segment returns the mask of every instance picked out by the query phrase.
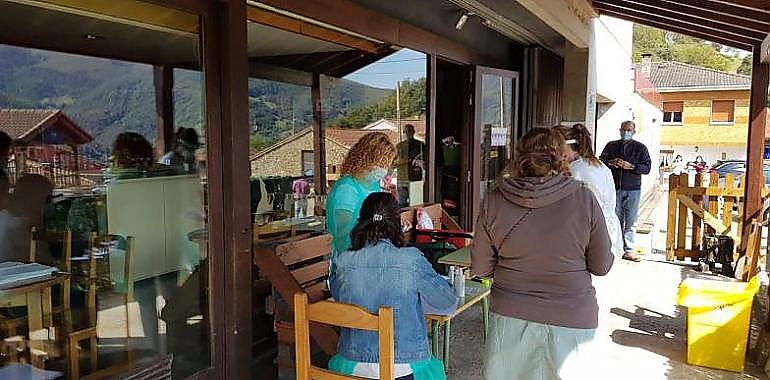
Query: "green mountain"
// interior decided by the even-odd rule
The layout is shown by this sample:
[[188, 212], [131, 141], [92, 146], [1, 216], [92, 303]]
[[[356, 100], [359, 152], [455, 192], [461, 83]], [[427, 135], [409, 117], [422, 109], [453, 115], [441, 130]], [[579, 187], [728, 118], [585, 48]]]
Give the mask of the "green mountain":
[[[352, 109], [342, 116], [331, 122], [331, 126], [343, 128], [360, 128], [374, 121], [384, 118], [395, 119], [397, 114], [396, 97], [395, 92], [391, 92], [391, 94], [377, 102], [372, 102]], [[400, 91], [399, 98], [401, 116], [406, 118], [423, 115], [426, 111], [427, 107], [426, 88], [426, 79], [425, 77], [414, 80], [401, 82], [399, 87]]]
[[[139, 132], [151, 141], [155, 138], [155, 106], [152, 67], [148, 65], [0, 45], [0, 108], [62, 108], [78, 125], [95, 136], [95, 141], [82, 149], [83, 153], [94, 158], [102, 158], [109, 154], [111, 144], [117, 134], [127, 131]], [[312, 118], [310, 88], [263, 80], [249, 79], [250, 128], [262, 145], [271, 143], [309, 125]], [[362, 106], [378, 102], [392, 94], [392, 90], [379, 89], [343, 79], [330, 81], [324, 87], [324, 119], [333, 121]], [[175, 122], [177, 127], [200, 127], [202, 123], [202, 73], [186, 70], [175, 70], [174, 86]]]

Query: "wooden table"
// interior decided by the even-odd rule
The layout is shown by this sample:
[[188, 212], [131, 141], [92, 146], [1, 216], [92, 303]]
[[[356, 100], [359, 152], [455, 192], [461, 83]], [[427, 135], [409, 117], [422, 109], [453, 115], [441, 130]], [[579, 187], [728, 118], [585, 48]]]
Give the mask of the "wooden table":
[[471, 268], [471, 250], [469, 245], [465, 247], [457, 250], [438, 259], [438, 263], [466, 268]]
[[449, 367], [450, 347], [451, 320], [480, 301], [482, 305], [483, 332], [485, 338], [487, 330], [489, 307], [488, 301], [491, 289], [488, 284], [471, 280], [465, 280], [465, 297], [461, 300], [455, 312], [450, 315], [426, 315], [426, 319], [430, 322], [431, 328], [431, 348], [434, 355], [437, 356], [438, 350], [438, 339], [440, 331], [440, 327], [444, 325], [443, 346], [443, 354], [441, 359], [447, 371]]
[[[23, 295], [26, 297], [27, 319], [30, 342], [30, 348], [43, 351], [43, 344], [32, 337], [33, 333], [42, 330], [46, 324], [50, 325], [50, 319], [53, 312], [51, 294], [51, 288], [56, 285], [61, 285], [71, 276], [67, 274], [56, 274], [51, 277], [43, 278], [39, 281], [7, 289], [0, 289], [0, 298], [8, 298]], [[41, 363], [35, 363], [36, 356], [33, 354], [33, 365], [40, 367]], [[70, 305], [62, 305], [67, 308]]]

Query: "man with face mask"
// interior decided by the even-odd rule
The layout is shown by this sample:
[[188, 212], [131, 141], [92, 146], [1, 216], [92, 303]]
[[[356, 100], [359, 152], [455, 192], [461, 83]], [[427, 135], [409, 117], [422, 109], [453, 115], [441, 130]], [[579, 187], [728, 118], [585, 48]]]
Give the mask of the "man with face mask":
[[641, 191], [641, 176], [649, 174], [651, 169], [651, 161], [646, 145], [632, 139], [635, 132], [635, 123], [629, 120], [622, 123], [620, 129], [621, 139], [608, 143], [599, 158], [611, 169], [616, 189], [616, 213], [620, 221], [624, 239], [624, 251], [623, 258], [632, 261], [641, 261], [635, 253], [635, 231], [634, 227], [638, 214]]

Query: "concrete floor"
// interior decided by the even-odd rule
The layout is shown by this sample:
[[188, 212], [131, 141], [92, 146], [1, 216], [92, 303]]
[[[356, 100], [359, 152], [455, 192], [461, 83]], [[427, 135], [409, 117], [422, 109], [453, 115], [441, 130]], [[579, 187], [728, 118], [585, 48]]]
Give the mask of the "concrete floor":
[[[597, 282], [601, 312], [596, 344], [597, 354], [595, 366], [605, 370], [607, 375], [599, 375], [598, 369], [596, 378], [639, 379], [767, 379], [761, 368], [749, 367], [741, 374], [686, 365], [686, 317], [683, 310], [676, 305], [677, 288], [683, 276], [693, 272], [685, 266], [665, 262], [664, 255], [647, 253], [643, 262], [637, 263], [621, 260], [616, 263], [610, 275]], [[448, 379], [453, 380], [465, 380], [482, 379], [483, 348], [482, 323], [479, 308], [474, 308], [459, 316], [452, 325], [452, 348]], [[655, 213], [663, 219], [663, 223], [658, 223], [652, 234], [639, 236], [639, 243], [650, 251], [664, 248], [665, 234], [659, 227], [665, 228], [665, 200]]]

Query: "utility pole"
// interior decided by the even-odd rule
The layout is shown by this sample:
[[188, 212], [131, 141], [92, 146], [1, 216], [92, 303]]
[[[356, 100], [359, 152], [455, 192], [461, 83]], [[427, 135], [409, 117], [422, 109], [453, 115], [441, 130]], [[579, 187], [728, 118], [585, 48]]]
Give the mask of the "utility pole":
[[398, 133], [399, 137], [398, 137], [400, 142], [401, 141], [403, 136], [402, 132], [401, 123], [400, 100], [400, 81], [397, 81], [396, 88], [396, 120]]

